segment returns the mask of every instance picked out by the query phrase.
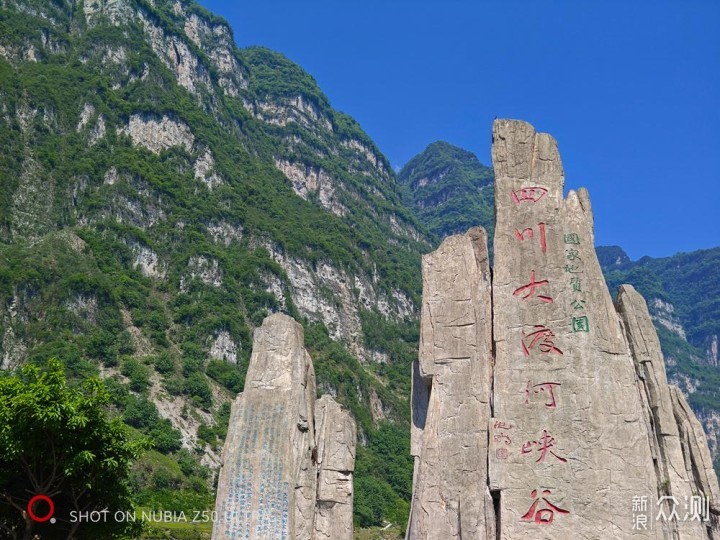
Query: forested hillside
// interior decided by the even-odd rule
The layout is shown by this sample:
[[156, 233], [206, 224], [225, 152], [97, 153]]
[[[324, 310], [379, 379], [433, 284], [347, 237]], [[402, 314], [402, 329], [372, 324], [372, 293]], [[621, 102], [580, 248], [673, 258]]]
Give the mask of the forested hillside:
[[438, 141], [429, 145], [424, 151], [410, 160], [398, 174], [398, 180], [405, 189], [405, 199], [409, 207], [413, 209], [419, 219], [436, 238], [440, 239], [451, 234], [463, 233], [473, 226], [481, 224], [488, 230], [489, 236], [492, 240], [494, 225], [493, 178], [492, 169], [481, 164], [477, 157], [472, 153], [442, 141]]
[[402, 205], [399, 189], [387, 160], [353, 119], [333, 109], [311, 76], [279, 54], [263, 48], [237, 49], [229, 25], [194, 3], [158, 0], [1, 0], [0, 5], [0, 287], [0, 359], [5, 370], [58, 357], [74, 381], [100, 374], [111, 390], [113, 406], [129, 426], [155, 443], [133, 470], [138, 505], [170, 510], [212, 507], [214, 475], [227, 426], [230, 399], [243, 387], [253, 331], [268, 313], [281, 310], [303, 322], [321, 393], [330, 393], [351, 410], [358, 423], [361, 444], [357, 461], [355, 518], [360, 526], [403, 521], [407, 514], [412, 468], [409, 452], [409, 369], [417, 347], [416, 311], [420, 292], [419, 254], [430, 248], [412, 214]]

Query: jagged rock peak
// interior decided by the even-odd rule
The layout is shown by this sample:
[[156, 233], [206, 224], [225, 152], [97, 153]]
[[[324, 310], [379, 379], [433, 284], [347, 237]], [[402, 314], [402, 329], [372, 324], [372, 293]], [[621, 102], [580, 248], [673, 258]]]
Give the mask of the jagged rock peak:
[[496, 218], [493, 284], [477, 231], [450, 238], [423, 259], [423, 299], [419, 361], [413, 366], [412, 447], [415, 463], [412, 510], [406, 538], [492, 538], [603, 539], [607, 538], [702, 539], [718, 538], [717, 482], [702, 428], [677, 388], [668, 385], [661, 350], [644, 300], [630, 287], [621, 288], [616, 309], [607, 290], [594, 249], [592, 214], [588, 194], [583, 188], [563, 198], [564, 174], [555, 139], [524, 122], [498, 119], [493, 126], [493, 157], [496, 174], [495, 201]]
[[667, 383], [665, 365], [659, 341], [646, 303], [642, 296], [630, 285], [622, 285], [619, 291], [616, 303], [630, 345], [641, 386], [641, 393], [648, 408], [646, 413], [654, 429], [653, 450], [661, 458], [656, 462], [658, 479], [666, 494], [683, 500], [699, 493], [706, 494], [711, 499], [714, 512], [720, 515], [720, 494], [717, 478], [714, 472], [707, 443], [702, 429], [678, 388]]
[[487, 427], [491, 415], [490, 408], [492, 377], [491, 311], [490, 278], [487, 249], [487, 235], [483, 229], [473, 228], [467, 234], [448, 237], [436, 251], [422, 257], [423, 299], [419, 359], [413, 364], [411, 450], [415, 462], [412, 505], [407, 534], [411, 539], [437, 539], [485, 538], [485, 531], [492, 531], [495, 523], [487, 479]]
[[224, 540], [239, 537], [254, 539], [278, 538], [351, 540], [352, 536], [352, 483], [354, 467], [356, 436], [355, 421], [328, 395], [316, 401], [315, 377], [311, 358], [303, 347], [303, 327], [287, 315], [275, 314], [266, 318], [261, 327], [255, 330], [253, 349], [244, 390], [233, 403], [218, 486], [216, 505], [217, 517], [213, 530], [213, 540]]

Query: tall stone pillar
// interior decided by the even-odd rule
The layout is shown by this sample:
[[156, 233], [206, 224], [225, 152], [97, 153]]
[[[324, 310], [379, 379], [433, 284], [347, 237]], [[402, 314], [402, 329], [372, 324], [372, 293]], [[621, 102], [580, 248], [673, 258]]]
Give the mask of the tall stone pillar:
[[494, 418], [491, 424], [490, 486], [500, 494], [501, 538], [568, 539], [663, 538], [662, 530], [633, 529], [633, 498], [656, 494], [657, 484], [650, 442], [631, 354], [595, 255], [592, 212], [587, 192], [583, 189], [563, 197], [564, 174], [556, 142], [549, 134], [536, 133], [532, 126], [521, 121], [498, 120], [494, 123], [492, 153], [496, 177], [495, 196], [496, 220], [493, 289], [494, 340], [496, 353], [493, 391]]
[[315, 458], [318, 470], [317, 481], [317, 502], [314, 526], [314, 540], [353, 540], [353, 476], [355, 456], [356, 432], [355, 422], [349, 413], [341, 408], [331, 396], [325, 395], [317, 400], [315, 408], [316, 445]]
[[678, 389], [668, 384], [661, 349], [644, 300], [630, 286], [622, 286], [615, 306], [610, 297], [594, 250], [593, 221], [588, 193], [583, 189], [563, 197], [564, 175], [555, 140], [524, 122], [498, 119], [493, 126], [496, 210], [494, 270], [491, 289], [484, 235], [480, 229], [446, 239], [436, 251], [423, 257], [423, 295], [420, 354], [413, 367], [411, 452], [415, 459], [412, 506], [407, 539], [521, 539], [574, 540], [639, 539], [706, 540], [720, 538], [718, 483], [701, 426]]
[[409, 539], [495, 539], [493, 504], [487, 487], [487, 451], [490, 408], [492, 363], [490, 275], [485, 231], [477, 227], [466, 234], [448, 237], [436, 251], [423, 257], [423, 296], [419, 361], [413, 367], [412, 405], [413, 409], [412, 447], [415, 463], [412, 506], [407, 533]]
[[244, 390], [233, 402], [218, 485], [213, 540], [267, 540], [286, 539], [309, 540], [353, 540], [353, 477], [356, 441], [356, 425], [351, 415], [328, 395], [317, 399], [313, 364], [303, 345], [303, 327], [287, 315], [275, 314], [266, 318], [261, 327], [255, 330], [253, 348]]

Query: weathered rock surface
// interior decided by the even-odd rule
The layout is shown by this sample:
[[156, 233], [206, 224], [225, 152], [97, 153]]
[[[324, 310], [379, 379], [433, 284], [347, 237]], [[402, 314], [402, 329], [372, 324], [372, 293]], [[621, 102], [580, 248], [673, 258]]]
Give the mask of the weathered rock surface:
[[[717, 482], [703, 430], [679, 390], [667, 383], [662, 352], [644, 299], [628, 285], [621, 288], [615, 307], [606, 286], [594, 250], [593, 223], [589, 197], [584, 188], [563, 197], [564, 175], [555, 140], [521, 121], [497, 120], [493, 127], [493, 156], [496, 178], [495, 264], [491, 286], [486, 262], [484, 236], [473, 228], [467, 235], [451, 237], [423, 260], [423, 304], [419, 361], [413, 367], [412, 448], [416, 463], [408, 538], [483, 538], [608, 539], [612, 538], [695, 539], [720, 538]], [[475, 266], [468, 262], [477, 253]]]
[[330, 396], [326, 395], [318, 399], [315, 406], [316, 452], [316, 463], [318, 468], [317, 481], [317, 504], [314, 527], [314, 539], [343, 540], [351, 540], [353, 536], [353, 476], [355, 456], [356, 426], [352, 417]]
[[[640, 382], [640, 390], [651, 435], [651, 447], [654, 457], [660, 495], [686, 501], [699, 492], [705, 493], [717, 501], [718, 487], [707, 445], [700, 428], [701, 442], [697, 438], [695, 427], [698, 422], [676, 387], [668, 384], [660, 344], [646, 304], [642, 297], [632, 286], [624, 285], [620, 288], [616, 304], [624, 325]], [[704, 523], [696, 521], [688, 523], [670, 523], [668, 527], [682, 538], [703, 538]], [[668, 503], [666, 507], [666, 515], [673, 510]], [[696, 473], [691, 472], [694, 466]]]
[[228, 539], [249, 534], [251, 538], [297, 538], [303, 531], [309, 539], [307, 519], [312, 516], [315, 496], [308, 472], [313, 468], [312, 459], [315, 388], [312, 362], [303, 347], [303, 334], [301, 326], [285, 315], [273, 315], [265, 320], [262, 326], [255, 331], [253, 352], [247, 374], [245, 388], [233, 404], [227, 438], [225, 443], [217, 497], [217, 518], [212, 538]]
[[[233, 403], [218, 486], [216, 505], [217, 517], [211, 537], [215, 540], [238, 538], [265, 539], [288, 538], [303, 539], [352, 538], [352, 475], [355, 451], [355, 423], [332, 398], [325, 396], [315, 404], [315, 380], [312, 362], [304, 348], [302, 326], [286, 315], [275, 314], [268, 317], [255, 332], [253, 349], [244, 390]], [[318, 424], [317, 436], [315, 427], [316, 417]]]
[[158, 153], [174, 146], [181, 146], [190, 151], [194, 143], [194, 136], [187, 125], [165, 116], [159, 119], [150, 115], [134, 114], [129, 119], [127, 126], [118, 130], [118, 133], [130, 136], [134, 145], [143, 146], [153, 153]]
[[492, 360], [490, 279], [485, 232], [481, 229], [472, 229], [466, 235], [448, 237], [437, 251], [423, 257], [423, 295], [420, 352], [413, 369], [413, 412], [411, 451], [415, 459], [414, 488], [411, 513], [408, 525], [408, 538], [420, 539], [494, 538], [493, 504], [488, 490], [487, 473], [487, 429], [490, 413]]
[[595, 255], [591, 211], [587, 192], [582, 189], [563, 198], [564, 175], [555, 139], [522, 122], [499, 120], [493, 126], [493, 158], [496, 175], [496, 220], [493, 289], [494, 338], [496, 349], [494, 380], [494, 417], [508, 427], [493, 429], [490, 465], [491, 487], [500, 491], [501, 538], [516, 538], [527, 535], [551, 538], [658, 537], [653, 531], [631, 531], [633, 496], [655, 494], [657, 486], [647, 430], [630, 352]]

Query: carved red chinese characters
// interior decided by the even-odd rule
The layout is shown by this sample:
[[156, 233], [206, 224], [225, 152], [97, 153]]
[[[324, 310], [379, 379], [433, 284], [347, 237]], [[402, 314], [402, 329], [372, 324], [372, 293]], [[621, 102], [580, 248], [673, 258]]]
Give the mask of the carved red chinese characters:
[[518, 205], [523, 202], [535, 203], [543, 199], [547, 195], [548, 191], [546, 188], [536, 186], [532, 187], [522, 188], [512, 192], [512, 199], [515, 204]]
[[525, 390], [525, 399], [524, 404], [529, 406], [529, 397], [531, 390], [535, 394], [542, 392], [546, 392], [548, 396], [545, 406], [552, 409], [556, 408], [556, 402], [553, 388], [556, 386], [560, 386], [560, 383], [552, 382], [544, 382], [532, 385], [532, 381], [528, 381]]
[[[554, 513], [557, 512], [560, 514], [567, 514], [571, 513], [567, 510], [560, 508], [552, 503], [545, 497], [541, 498], [537, 497], [537, 490], [532, 490], [531, 495], [535, 500], [532, 504], [527, 512], [522, 516], [521, 521], [532, 522], [537, 524], [548, 525], [552, 524], [554, 517]], [[548, 508], [537, 509], [541, 502], [542, 501]], [[551, 490], [543, 490], [542, 495], [551, 495]]]
[[[545, 253], [547, 248], [546, 234], [545, 223], [538, 223], [539, 234], [540, 238], [539, 239], [541, 247], [543, 253]], [[528, 227], [521, 231], [517, 229], [515, 231], [515, 236], [518, 241], [524, 241], [526, 234], [529, 239], [533, 239], [534, 235], [534, 229]]]
[[530, 351], [537, 347], [543, 353], [547, 354], [552, 353], [560, 355], [563, 355], [563, 352], [555, 346], [554, 341], [555, 334], [549, 329], [542, 325], [535, 325], [530, 333], [523, 333], [522, 348], [525, 356], [530, 356]]
[[536, 461], [536, 463], [544, 461], [544, 460], [548, 453], [552, 454], [558, 461], [565, 463], [568, 459], [558, 456], [554, 451], [550, 450], [555, 447], [555, 441], [554, 437], [548, 435], [547, 431], [544, 429], [540, 440], [536, 441], [529, 441], [524, 444], [521, 449], [521, 454], [525, 455], [529, 454], [533, 451], [533, 447], [537, 447], [536, 450], [541, 454]]
[[[530, 283], [520, 287], [513, 292], [513, 296], [518, 296], [524, 293], [528, 293], [522, 296], [522, 300], [526, 300], [532, 297], [536, 296], [536, 289], [549, 284], [549, 280], [544, 280], [536, 281], [534, 269], [531, 273]], [[552, 303], [553, 301], [552, 297], [541, 295], [537, 295], [537, 298], [547, 303]]]

